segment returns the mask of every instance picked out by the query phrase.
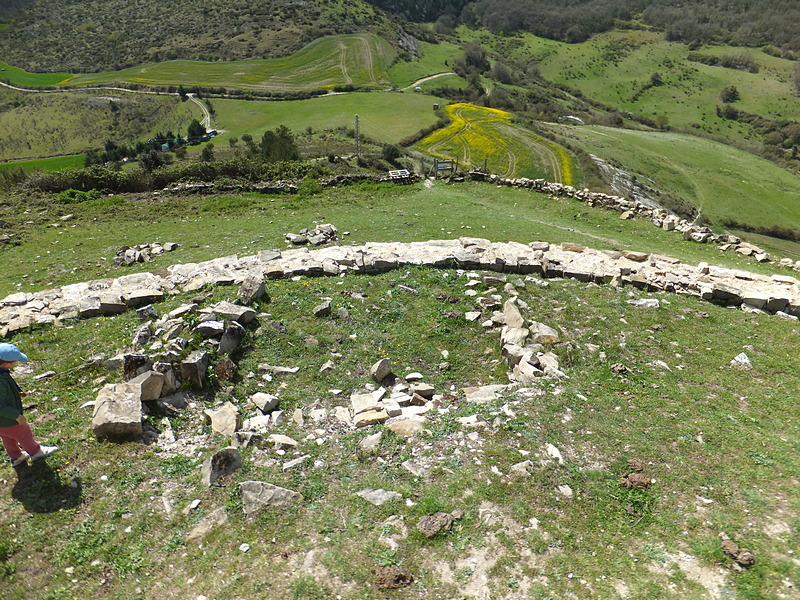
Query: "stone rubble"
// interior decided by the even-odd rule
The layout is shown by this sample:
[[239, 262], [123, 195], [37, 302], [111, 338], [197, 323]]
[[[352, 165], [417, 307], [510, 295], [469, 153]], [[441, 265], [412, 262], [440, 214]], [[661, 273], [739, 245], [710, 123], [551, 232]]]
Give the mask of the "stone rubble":
[[[776, 274], [771, 276], [704, 264], [688, 265], [667, 257], [652, 254], [584, 249], [580, 252], [541, 242], [525, 244], [515, 242], [503, 243], [477, 238], [462, 238], [455, 240], [436, 240], [408, 243], [368, 243], [362, 246], [329, 246], [314, 250], [303, 247], [280, 252], [274, 251], [246, 257], [228, 256], [204, 262], [173, 265], [154, 273], [136, 273], [117, 278], [88, 281], [36, 292], [18, 292], [0, 300], [0, 338], [35, 325], [51, 324], [70, 319], [107, 315], [161, 301], [168, 295], [198, 290], [206, 286], [240, 284], [253, 274], [269, 279], [298, 276], [338, 275], [345, 272], [374, 273], [413, 265], [484, 270], [522, 275], [538, 275], [544, 278], [567, 277], [586, 282], [625, 284], [651, 291], [663, 291], [686, 294], [725, 305], [750, 307], [773, 314], [780, 312], [795, 317], [800, 316], [800, 282], [794, 277]], [[235, 318], [225, 313], [225, 306], [206, 309], [216, 311], [225, 319], [231, 318], [246, 326], [255, 316], [255, 311], [239, 306], [243, 313]], [[497, 301], [485, 297], [481, 305], [485, 310]]]

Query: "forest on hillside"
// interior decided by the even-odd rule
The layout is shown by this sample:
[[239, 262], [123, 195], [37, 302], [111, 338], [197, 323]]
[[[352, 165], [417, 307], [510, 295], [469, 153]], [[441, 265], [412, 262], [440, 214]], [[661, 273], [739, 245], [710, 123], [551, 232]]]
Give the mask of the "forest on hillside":
[[[794, 59], [800, 49], [800, 2], [793, 0], [560, 0], [334, 0], [327, 1], [285, 0], [173, 0], [169, 3], [153, 0], [3, 0], [0, 9], [0, 56], [6, 62], [35, 72], [114, 70], [139, 64], [174, 59], [224, 60], [285, 56], [320, 36], [369, 30], [393, 40], [403, 27], [416, 36], [448, 35], [457, 25], [482, 26], [499, 35], [527, 31], [539, 36], [576, 43], [615, 27], [651, 27], [664, 32], [666, 39], [688, 43], [721, 43], [752, 47], [770, 46], [773, 53]], [[434, 23], [433, 30], [411, 23]]]

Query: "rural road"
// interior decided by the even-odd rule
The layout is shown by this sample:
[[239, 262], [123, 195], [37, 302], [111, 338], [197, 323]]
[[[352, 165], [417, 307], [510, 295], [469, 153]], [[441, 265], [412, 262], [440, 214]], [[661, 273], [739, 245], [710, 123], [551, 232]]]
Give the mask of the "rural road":
[[444, 72], [442, 73], [434, 74], [417, 80], [412, 83], [408, 86], [402, 89], [405, 91], [411, 90], [418, 86], [422, 83], [441, 77], [449, 75], [453, 75], [456, 73], [450, 72]]

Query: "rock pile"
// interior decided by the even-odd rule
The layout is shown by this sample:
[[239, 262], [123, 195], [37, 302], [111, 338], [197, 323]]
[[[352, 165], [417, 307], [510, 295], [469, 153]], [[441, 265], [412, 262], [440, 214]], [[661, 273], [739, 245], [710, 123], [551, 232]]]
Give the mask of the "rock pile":
[[711, 302], [795, 318], [800, 317], [800, 282], [794, 277], [775, 274], [770, 276], [705, 264], [688, 265], [670, 257], [631, 251], [594, 250], [578, 244], [551, 245], [545, 242], [501, 243], [479, 238], [465, 238], [409, 243], [368, 243], [362, 246], [327, 246], [314, 250], [304, 247], [283, 251], [271, 250], [247, 257], [228, 256], [205, 262], [173, 265], [154, 273], [137, 273], [113, 279], [95, 280], [32, 293], [18, 292], [0, 300], [0, 336], [5, 337], [30, 326], [48, 324], [73, 318], [85, 318], [113, 314], [162, 300], [166, 295], [198, 290], [207, 285], [241, 284], [247, 277], [270, 278], [383, 272], [409, 265], [423, 265], [439, 268], [479, 269], [497, 272], [573, 278], [581, 281], [634, 286], [652, 291], [664, 291], [691, 295]]
[[170, 242], [163, 244], [157, 243], [141, 245], [136, 245], [132, 247], [127, 246], [123, 246], [118, 249], [113, 260], [114, 264], [126, 266], [130, 266], [137, 263], [149, 262], [153, 256], [157, 256], [165, 253], [174, 251], [179, 245], [175, 243]]
[[338, 231], [334, 225], [330, 224], [321, 224], [311, 229], [304, 229], [297, 233], [286, 233], [284, 236], [289, 243], [295, 245], [303, 245], [308, 244], [318, 246], [339, 240]]

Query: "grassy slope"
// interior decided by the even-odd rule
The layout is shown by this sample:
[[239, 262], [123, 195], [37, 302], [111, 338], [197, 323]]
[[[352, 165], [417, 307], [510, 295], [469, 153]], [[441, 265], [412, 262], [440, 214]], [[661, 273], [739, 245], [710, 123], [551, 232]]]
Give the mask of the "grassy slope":
[[[800, 98], [792, 94], [789, 79], [794, 66], [792, 61], [776, 58], [754, 49], [748, 50], [760, 67], [759, 73], [753, 73], [687, 61], [688, 49], [685, 45], [665, 42], [661, 34], [638, 31], [623, 31], [599, 35], [586, 43], [570, 45], [528, 36], [526, 50], [541, 60], [540, 73], [548, 80], [567, 84], [580, 90], [587, 96], [617, 107], [650, 117], [667, 115], [670, 125], [680, 127], [697, 127], [709, 133], [744, 140], [749, 138], [746, 130], [736, 123], [715, 116], [716, 107], [721, 104], [719, 97], [723, 87], [733, 85], [739, 90], [741, 99], [733, 105], [744, 111], [778, 119], [800, 113]], [[740, 48], [720, 47], [699, 50], [705, 54], [733, 54], [741, 52]], [[656, 71], [662, 75], [663, 85], [650, 88], [637, 96]]]
[[[616, 599], [624, 588], [631, 597], [671, 600], [714, 597], [700, 582], [716, 582], [715, 595], [774, 598], [800, 576], [790, 554], [799, 552], [797, 487], [800, 421], [791, 407], [800, 376], [791, 361], [798, 326], [780, 319], [743, 313], [664, 294], [660, 309], [634, 309], [625, 300], [652, 295], [561, 280], [522, 290], [528, 316], [558, 328], [565, 343], [553, 347], [571, 378], [538, 386], [534, 398], [470, 406], [456, 391], [463, 385], [504, 381], [497, 338], [447, 313], [474, 305], [464, 292], [468, 278], [449, 272], [408, 269], [375, 277], [318, 278], [271, 282], [259, 333], [248, 334], [245, 351], [235, 356], [243, 375], [261, 362], [302, 367], [291, 380], [241, 379], [217, 398], [233, 399], [249, 414], [244, 398], [256, 390], [278, 393], [285, 411], [346, 404], [346, 393], [369, 382], [367, 367], [381, 356], [390, 356], [398, 372], [422, 371], [444, 396], [445, 413], [430, 415], [430, 435], [408, 441], [384, 433], [379, 461], [356, 453], [357, 441], [381, 427], [352, 432], [330, 421], [284, 426], [279, 430], [300, 441], [298, 454], [312, 457], [300, 468], [282, 471], [283, 458], [268, 450], [244, 449], [246, 466], [224, 485], [205, 491], [199, 481], [199, 462], [228, 443], [219, 436], [198, 440], [199, 451], [192, 457], [165, 452], [158, 446], [96, 444], [87, 433], [94, 378], [107, 374], [98, 368], [72, 370], [93, 354], [119, 351], [139, 323], [133, 314], [29, 332], [14, 339], [30, 353], [33, 371], [18, 376], [37, 407], [28, 413], [39, 438], [61, 444], [61, 451], [18, 483], [10, 469], [3, 472], [7, 491], [0, 499], [6, 536], [1, 543], [4, 598], [20, 600], [36, 595], [50, 600], [212, 597], [248, 600], [346, 597], [364, 600], [378, 596], [371, 570], [377, 565], [403, 564], [415, 575], [414, 587], [385, 593], [394, 598], [451, 597]], [[35, 279], [27, 289], [131, 270], [96, 266], [120, 243], [176, 240], [185, 245], [144, 268], [282, 246], [282, 234], [323, 218], [352, 231], [348, 243], [477, 235], [499, 240], [579, 241], [597, 247], [647, 249], [683, 258], [745, 267], [747, 262], [639, 221], [621, 223], [615, 215], [570, 201], [484, 185], [436, 186], [359, 186], [312, 197], [177, 198], [158, 204], [123, 205], [105, 213], [84, 205], [66, 228], [49, 228], [54, 209], [31, 225], [22, 247], [2, 250], [5, 265], [21, 265], [4, 273], [5, 287]], [[294, 507], [248, 519], [241, 514], [236, 482], [256, 479], [300, 490], [304, 499]], [[748, 571], [709, 576], [717, 565], [731, 565], [719, 549], [720, 530], [755, 552], [757, 564]], [[417, 519], [430, 511], [466, 510], [453, 529], [429, 541], [414, 531]], [[209, 397], [169, 421], [179, 440], [208, 429], [199, 412], [214, 401]], [[230, 521], [199, 544], [183, 537], [201, 518], [222, 505]], [[619, 488], [629, 458], [639, 459], [657, 483], [645, 492]], [[366, 486], [396, 490], [414, 501], [374, 507], [353, 494]], [[350, 323], [312, 318], [311, 308], [326, 295], [351, 312]], [[402, 515], [411, 533], [392, 551], [377, 540], [397, 530], [383, 522], [392, 515]], [[752, 373], [731, 370], [725, 365], [742, 350], [754, 361]], [[411, 476], [400, 464], [409, 459], [431, 465], [430, 479]], [[511, 466], [527, 458], [533, 461], [531, 478], [511, 477]], [[456, 419], [471, 414], [492, 425], [467, 428]], [[235, 289], [222, 287], [207, 291], [214, 300], [235, 297]], [[546, 443], [562, 451], [564, 464], [546, 460]], [[31, 377], [46, 369], [62, 373], [44, 384]], [[288, 331], [280, 335], [267, 325], [271, 318], [286, 323]], [[442, 350], [449, 350], [450, 371], [438, 371]], [[170, 299], [160, 311], [176, 306], [197, 292]], [[632, 371], [616, 376], [609, 366], [620, 361]], [[402, 296], [398, 283], [420, 290], [419, 296]], [[555, 491], [568, 484], [576, 495], [569, 501]], [[185, 515], [180, 511], [197, 497], [201, 507]], [[330, 357], [335, 369], [319, 374], [319, 366]], [[443, 293], [458, 299], [456, 305], [433, 299]], [[173, 517], [164, 513], [162, 496], [175, 508]], [[606, 353], [605, 361], [587, 347], [591, 342]], [[331, 396], [330, 388], [345, 389], [343, 397]], [[255, 460], [277, 457], [276, 466]], [[149, 419], [163, 429], [161, 415]]]
[[[283, 233], [308, 227], [314, 220], [333, 221], [340, 230], [352, 232], [346, 242], [357, 244], [373, 241], [407, 241], [464, 235], [484, 237], [502, 241], [543, 239], [554, 242], [575, 241], [597, 248], [646, 250], [678, 257], [691, 262], [705, 262], [773, 272], [770, 266], [761, 266], [735, 254], [721, 253], [716, 247], [687, 243], [676, 233], [663, 233], [645, 221], [621, 222], [615, 212], [586, 210], [584, 204], [560, 199], [544, 202], [544, 196], [517, 190], [481, 185], [457, 185], [437, 184], [431, 189], [418, 185], [406, 187], [365, 187], [351, 193], [338, 190], [311, 198], [258, 196], [170, 198], [154, 207], [147, 203], [126, 204], [98, 212], [93, 203], [86, 205], [53, 205], [27, 225], [29, 217], [20, 213], [5, 218], [20, 235], [23, 244], [3, 249], [6, 266], [0, 286], [0, 297], [19, 290], [26, 291], [100, 277], [108, 272], [108, 266], [118, 246], [173, 241], [182, 245], [179, 255], [170, 255], [170, 261], [195, 262], [233, 253], [250, 254], [256, 247], [283, 247]], [[49, 225], [68, 212], [77, 218], [56, 229]], [[155, 265], [141, 264], [134, 269], [149, 270]], [[155, 212], [159, 218], [154, 223], [150, 217]], [[112, 269], [119, 274], [131, 271]]]
[[282, 124], [299, 133], [309, 127], [317, 131], [341, 127], [354, 128], [355, 114], [359, 114], [361, 133], [384, 143], [394, 143], [436, 122], [437, 118], [432, 109], [433, 104], [442, 100], [426, 95], [384, 92], [380, 93], [354, 93], [322, 97], [299, 101], [277, 102], [252, 102], [233, 100], [212, 100], [217, 114], [216, 121], [230, 135], [239, 137], [246, 132], [256, 137]]
[[586, 127], [549, 126], [566, 139], [572, 140], [590, 152], [621, 165], [623, 169], [633, 171], [655, 181], [659, 189], [667, 190], [690, 201], [714, 222], [729, 219], [761, 226], [796, 226], [800, 221], [800, 180], [795, 176], [765, 160], [723, 144], [691, 136], [670, 133], [648, 132], [591, 126]]
[[76, 91], [54, 94], [33, 94], [0, 89], [0, 102], [6, 101], [6, 110], [0, 111], [0, 130], [4, 132], [0, 140], [0, 159], [9, 160], [24, 157], [43, 157], [84, 152], [88, 148], [101, 148], [106, 140], [112, 139], [118, 143], [128, 143], [147, 138], [158, 130], [185, 131], [192, 118], [200, 118], [200, 110], [190, 103], [181, 103], [174, 97], [103, 91]]
[[384, 39], [372, 34], [353, 34], [325, 37], [314, 41], [287, 57], [274, 59], [218, 62], [186, 61], [170, 61], [144, 65], [118, 71], [77, 76], [69, 80], [69, 85], [90, 85], [129, 82], [142, 84], [198, 86], [225, 86], [246, 90], [281, 91], [316, 90], [342, 84], [379, 87], [388, 83], [386, 70], [394, 57], [394, 51]]

